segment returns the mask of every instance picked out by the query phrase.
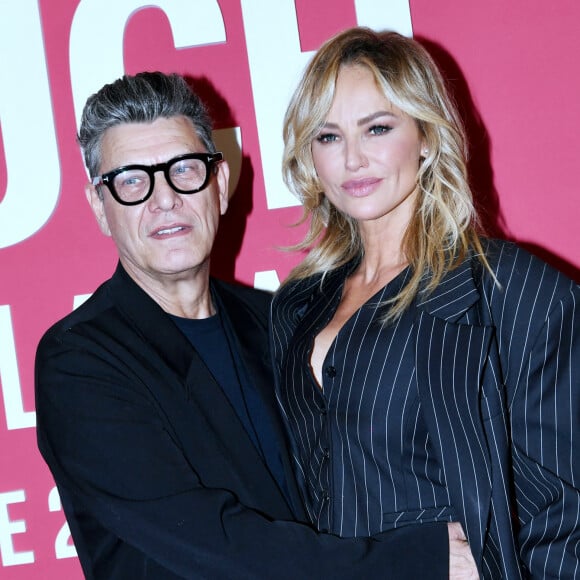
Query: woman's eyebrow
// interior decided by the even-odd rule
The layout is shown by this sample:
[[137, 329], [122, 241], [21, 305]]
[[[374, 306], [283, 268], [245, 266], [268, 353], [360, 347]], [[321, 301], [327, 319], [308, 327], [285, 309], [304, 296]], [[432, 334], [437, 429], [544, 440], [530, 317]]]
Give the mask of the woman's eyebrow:
[[[381, 110], [364, 117], [358, 120], [357, 123], [358, 126], [362, 126], [371, 122], [378, 118], [387, 116], [396, 119], [397, 115], [389, 111], [385, 111]], [[327, 121], [322, 125], [321, 129], [339, 129], [340, 125], [337, 123]]]
[[357, 125], [361, 126], [369, 123], [376, 119], [381, 117], [388, 116], [394, 118], [398, 117], [395, 114], [389, 111], [385, 111], [381, 110], [364, 117], [360, 119], [357, 123]]

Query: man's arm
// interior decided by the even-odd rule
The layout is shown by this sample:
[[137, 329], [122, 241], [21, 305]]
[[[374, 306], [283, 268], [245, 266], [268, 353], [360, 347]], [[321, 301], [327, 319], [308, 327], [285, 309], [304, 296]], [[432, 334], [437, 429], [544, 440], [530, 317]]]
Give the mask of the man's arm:
[[202, 478], [182, 452], [145, 385], [134, 385], [130, 369], [111, 364], [107, 352], [101, 348], [66, 346], [56, 340], [44, 339], [39, 349], [37, 359], [37, 402], [39, 446], [59, 486], [103, 527], [168, 570], [185, 578], [321, 578], [354, 579], [376, 574], [399, 578], [428, 577], [447, 578], [448, 548], [446, 527], [442, 524], [408, 527], [368, 539], [350, 540], [317, 533], [307, 526], [293, 522], [273, 521], [266, 515], [241, 505], [232, 491], [205, 487]]
[[449, 576], [450, 580], [477, 580], [480, 576], [471, 550], [463, 529], [459, 522], [452, 522], [448, 524], [449, 542]]

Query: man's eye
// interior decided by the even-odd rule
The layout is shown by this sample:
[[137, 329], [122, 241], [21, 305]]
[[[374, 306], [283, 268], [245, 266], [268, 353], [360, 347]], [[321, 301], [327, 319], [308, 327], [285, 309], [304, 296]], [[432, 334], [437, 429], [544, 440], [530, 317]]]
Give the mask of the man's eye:
[[170, 171], [172, 176], [179, 177], [190, 175], [197, 175], [205, 171], [205, 167], [201, 161], [192, 160], [188, 162], [182, 162], [171, 167]]
[[182, 164], [181, 165], [173, 167], [172, 170], [172, 174], [175, 174], [174, 175], [187, 173], [194, 170], [194, 167], [190, 165]]
[[144, 181], [144, 180], [143, 176], [139, 175], [128, 175], [130, 176], [123, 177], [120, 185], [124, 187], [130, 187], [138, 185]]

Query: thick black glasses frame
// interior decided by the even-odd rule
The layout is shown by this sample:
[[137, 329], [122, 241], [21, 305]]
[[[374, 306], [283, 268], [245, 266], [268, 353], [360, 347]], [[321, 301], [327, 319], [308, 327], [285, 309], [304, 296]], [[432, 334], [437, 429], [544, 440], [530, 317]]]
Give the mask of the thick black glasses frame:
[[[166, 162], [148, 166], [136, 164], [122, 166], [100, 176], [97, 176], [92, 179], [92, 185], [98, 187], [102, 185], [106, 185], [114, 199], [120, 204], [128, 206], [137, 205], [146, 201], [153, 193], [155, 181], [155, 173], [159, 171], [163, 171], [166, 181], [173, 190], [181, 194], [194, 194], [206, 188], [210, 179], [212, 166], [223, 159], [222, 151], [213, 153], [194, 153], [181, 155], [171, 159]], [[183, 190], [177, 187], [172, 181], [169, 172], [170, 167], [176, 163], [188, 159], [196, 159], [202, 161], [206, 168], [206, 174], [205, 179], [201, 186], [192, 190]], [[150, 184], [148, 192], [139, 200], [131, 201], [126, 201], [120, 198], [114, 187], [114, 178], [121, 173], [131, 170], [141, 170], [147, 173], [150, 179]]]

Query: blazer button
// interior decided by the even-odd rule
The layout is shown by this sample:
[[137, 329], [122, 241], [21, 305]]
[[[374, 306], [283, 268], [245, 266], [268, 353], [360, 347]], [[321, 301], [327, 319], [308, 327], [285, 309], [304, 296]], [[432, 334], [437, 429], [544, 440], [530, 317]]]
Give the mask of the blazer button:
[[325, 373], [328, 378], [333, 378], [336, 376], [337, 372], [335, 367], [333, 366], [327, 366], [325, 370]]

